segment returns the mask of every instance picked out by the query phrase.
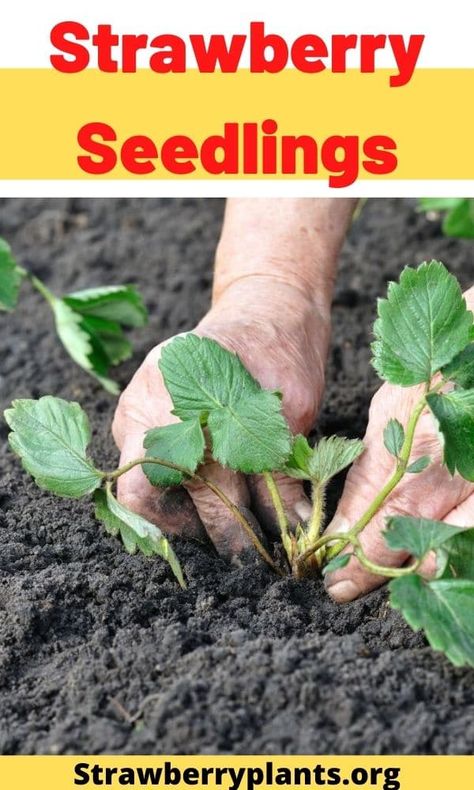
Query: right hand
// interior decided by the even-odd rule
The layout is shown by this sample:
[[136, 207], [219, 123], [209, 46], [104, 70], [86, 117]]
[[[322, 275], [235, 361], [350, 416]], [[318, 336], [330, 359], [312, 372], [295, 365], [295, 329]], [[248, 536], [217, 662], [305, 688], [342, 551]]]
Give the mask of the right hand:
[[[322, 315], [300, 290], [289, 285], [250, 277], [231, 286], [195, 329], [196, 334], [213, 338], [226, 348], [237, 353], [244, 364], [263, 387], [283, 391], [283, 410], [293, 433], [308, 433], [314, 424], [323, 390], [325, 365], [329, 335], [329, 314]], [[199, 539], [209, 536], [219, 553], [228, 558], [241, 556], [251, 544], [243, 529], [219, 499], [204, 485], [191, 481], [183, 487], [165, 490], [152, 487], [139, 465], [118, 479], [118, 498], [122, 503], [168, 532]], [[159, 344], [149, 353], [120, 398], [113, 424], [113, 435], [121, 452], [120, 465], [143, 456], [143, 439], [148, 429], [178, 421], [171, 413], [172, 403], [157, 365], [164, 344]], [[199, 472], [220, 486], [259, 532], [259, 526], [271, 532], [276, 530], [271, 504], [262, 477], [256, 476], [244, 477], [208, 460]], [[300, 482], [280, 475], [278, 482], [292, 525], [309, 517], [310, 506]]]
[[[425, 455], [431, 457], [431, 465], [419, 474], [406, 474], [379, 511], [359, 535], [364, 552], [371, 561], [384, 566], [401, 566], [408, 560], [408, 553], [391, 551], [384, 541], [385, 518], [390, 515], [408, 515], [442, 521], [459, 526], [474, 525], [474, 485], [458, 475], [452, 477], [442, 462], [442, 448], [432, 415], [426, 410], [418, 421], [410, 462]], [[355, 524], [393, 473], [395, 462], [383, 445], [383, 432], [389, 418], [396, 418], [405, 426], [416, 403], [423, 395], [424, 387], [401, 388], [385, 383], [374, 396], [370, 407], [368, 428], [364, 438], [365, 450], [349, 471], [342, 496], [334, 518], [328, 528], [328, 532], [345, 532]], [[330, 595], [339, 603], [348, 602], [383, 584], [386, 578], [370, 573], [362, 567], [356, 558], [352, 558], [347, 566], [326, 576], [326, 586]], [[429, 575], [435, 570], [429, 559], [423, 566], [423, 573]]]

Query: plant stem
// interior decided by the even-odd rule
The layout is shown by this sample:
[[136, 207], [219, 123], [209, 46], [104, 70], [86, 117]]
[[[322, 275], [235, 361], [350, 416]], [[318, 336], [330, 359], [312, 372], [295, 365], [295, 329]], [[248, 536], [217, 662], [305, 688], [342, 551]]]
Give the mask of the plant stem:
[[382, 566], [372, 562], [365, 554], [359, 542], [357, 541], [352, 541], [354, 548], [354, 553], [361, 564], [370, 572], [376, 575], [393, 578], [397, 578], [414, 573], [421, 566], [421, 560], [418, 560], [410, 566], [399, 568], [387, 566]]
[[295, 559], [298, 565], [302, 564], [316, 552], [325, 545], [332, 542], [342, 543], [337, 553], [341, 551], [344, 546], [351, 542], [350, 540], [349, 533], [336, 533], [332, 534], [328, 533], [321, 536], [315, 543]]
[[211, 481], [199, 475], [193, 475], [193, 479], [197, 480], [207, 486], [223, 503], [231, 512], [247, 534], [251, 540], [254, 547], [271, 568], [280, 576], [284, 576], [284, 574], [271, 557], [259, 540], [250, 524], [238, 508], [227, 496], [222, 490]]
[[270, 495], [277, 518], [282, 542], [289, 562], [291, 567], [293, 559], [293, 543], [291, 538], [288, 520], [280, 493], [277, 484], [271, 472], [264, 472], [263, 477], [267, 488]]
[[56, 300], [55, 295], [47, 288], [41, 280], [27, 270], [23, 269], [24, 276], [29, 280], [32, 285], [43, 297], [47, 302], [52, 309]]
[[302, 557], [306, 560], [306, 573], [319, 569], [323, 563], [324, 559], [324, 552], [321, 545], [317, 551], [308, 553], [306, 550], [308, 546], [314, 548], [315, 541], [319, 541], [321, 534], [324, 517], [325, 503], [325, 486], [316, 480], [312, 480], [312, 508], [310, 517], [307, 526], [298, 542], [298, 548], [301, 554], [296, 557], [295, 566], [298, 574], [302, 569], [305, 562]]
[[[316, 545], [316, 551], [326, 544], [335, 541], [343, 544], [338, 546], [337, 555], [349, 542], [354, 548], [354, 553], [362, 565], [373, 574], [387, 577], [396, 578], [407, 575], [416, 571], [421, 566], [421, 560], [418, 560], [410, 566], [402, 568], [398, 568], [389, 566], [381, 566], [371, 561], [365, 554], [357, 537], [353, 536], [349, 532], [344, 534], [329, 534], [322, 536]], [[301, 564], [314, 553], [315, 547], [313, 546], [297, 558], [297, 563]], [[328, 557], [329, 551], [326, 556]]]
[[346, 543], [340, 546], [337, 545], [329, 547], [326, 553], [325, 559], [329, 562], [332, 559], [340, 553], [345, 546], [346, 544], [351, 542], [350, 537], [349, 537], [346, 542]]
[[100, 472], [103, 478], [113, 481], [137, 466], [145, 464], [157, 464], [172, 469], [181, 473], [190, 478], [195, 477], [194, 474], [184, 467], [167, 460], [154, 458], [142, 457], [143, 458], [136, 459], [110, 472], [104, 471]]
[[418, 421], [426, 405], [426, 396], [423, 396], [418, 402], [413, 411], [408, 422], [406, 430], [405, 437], [398, 459], [396, 468], [392, 476], [383, 487], [379, 493], [374, 499], [370, 506], [352, 528], [348, 534], [352, 536], [357, 536], [372, 519], [379, 510], [387, 498], [398, 484], [404, 475], [408, 464], [413, 444], [414, 436]]
[[227, 496], [223, 490], [214, 483], [201, 475], [191, 472], [186, 468], [172, 462], [162, 459], [145, 457], [134, 460], [111, 472], [101, 472], [102, 477], [110, 482], [115, 480], [135, 467], [139, 465], [148, 464], [157, 464], [180, 472], [187, 477], [203, 484], [207, 487], [217, 496], [233, 515], [249, 537], [255, 549], [265, 561], [278, 575], [283, 576], [283, 573], [273, 560], [260, 541], [249, 523], [239, 509]]
[[325, 488], [321, 483], [313, 483], [312, 498], [312, 512], [308, 526], [307, 537], [308, 542], [315, 542], [320, 536], [322, 524], [324, 518], [325, 498]]
[[[351, 529], [342, 536], [339, 543], [329, 548], [325, 556], [328, 561], [339, 554], [348, 543], [354, 544], [354, 540], [367, 525], [381, 508], [385, 501], [404, 476], [409, 460], [413, 445], [414, 436], [418, 421], [426, 405], [426, 395], [423, 396], [416, 405], [408, 421], [403, 444], [399, 455], [394, 473], [374, 499], [365, 512]], [[303, 562], [324, 544], [320, 539], [296, 559], [298, 564]], [[432, 389], [428, 389], [428, 393], [435, 391], [441, 387], [443, 383], [439, 383]], [[327, 542], [334, 540], [334, 536], [329, 534]]]

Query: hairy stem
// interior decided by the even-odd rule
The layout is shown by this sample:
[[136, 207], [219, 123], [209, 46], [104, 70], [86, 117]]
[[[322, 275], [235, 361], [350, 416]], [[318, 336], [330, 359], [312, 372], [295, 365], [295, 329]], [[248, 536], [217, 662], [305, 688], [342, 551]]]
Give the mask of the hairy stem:
[[325, 554], [323, 546], [319, 546], [317, 550], [309, 553], [305, 550], [308, 546], [313, 547], [320, 538], [324, 519], [325, 505], [325, 486], [314, 479], [312, 483], [312, 508], [310, 517], [307, 526], [298, 542], [298, 548], [301, 553], [296, 559], [294, 564], [297, 571], [297, 575], [303, 570], [303, 566], [306, 564], [306, 573], [317, 570], [322, 566]]
[[416, 405], [409, 419], [406, 430], [405, 437], [399, 456], [395, 470], [392, 476], [383, 487], [379, 493], [374, 499], [369, 507], [348, 533], [351, 537], [359, 534], [372, 519], [380, 509], [388, 497], [404, 476], [408, 464], [412, 449], [416, 427], [419, 419], [426, 405], [426, 396], [423, 396]]
[[191, 472], [186, 468], [172, 462], [150, 457], [136, 459], [111, 472], [101, 472], [102, 476], [109, 481], [113, 481], [129, 471], [136, 466], [146, 464], [157, 464], [180, 472], [188, 478], [195, 480], [203, 484], [211, 490], [222, 502], [232, 514], [244, 530], [249, 537], [255, 549], [270, 567], [280, 576], [284, 575], [273, 560], [258, 538], [250, 524], [239, 509], [227, 496], [223, 490], [214, 483], [201, 475]]
[[305, 564], [303, 563], [308, 559], [317, 551], [328, 543], [335, 542], [338, 544], [338, 554], [344, 546], [351, 542], [350, 540], [349, 533], [335, 533], [329, 534], [322, 535], [315, 543], [296, 558], [297, 565]]
[[[409, 461], [413, 445], [414, 437], [418, 422], [426, 406], [426, 394], [417, 403], [409, 419], [406, 429], [404, 441], [399, 455], [394, 473], [380, 491], [364, 513], [350, 530], [342, 536], [340, 541], [336, 545], [329, 547], [326, 553], [326, 560], [328, 561], [339, 554], [348, 543], [354, 543], [354, 540], [373, 518], [405, 474]], [[297, 558], [298, 564], [303, 562], [323, 545], [320, 538], [310, 548]], [[440, 388], [443, 383], [439, 383], [432, 389], [428, 389], [427, 394]], [[334, 536], [329, 535], [327, 542], [334, 540]]]
[[271, 472], [264, 472], [263, 476], [266, 486], [271, 498], [276, 515], [282, 542], [284, 548], [291, 567], [293, 559], [293, 542], [291, 538], [289, 524], [282, 499], [276, 482]]
[[307, 539], [310, 543], [316, 541], [320, 536], [324, 517], [325, 503], [325, 487], [320, 483], [313, 483], [312, 498], [312, 512], [308, 526]]
[[[346, 545], [351, 544], [354, 548], [354, 554], [362, 565], [370, 572], [374, 574], [387, 577], [396, 578], [414, 573], [421, 566], [421, 559], [418, 560], [410, 566], [399, 568], [388, 566], [381, 566], [371, 561], [365, 554], [357, 537], [347, 533], [339, 535], [335, 533], [322, 536], [317, 543], [316, 551], [326, 544], [334, 541], [338, 541], [337, 550], [333, 556], [336, 556]], [[301, 564], [313, 554], [315, 550], [313, 546], [297, 558], [297, 563]], [[330, 549], [325, 557], [328, 557]]]

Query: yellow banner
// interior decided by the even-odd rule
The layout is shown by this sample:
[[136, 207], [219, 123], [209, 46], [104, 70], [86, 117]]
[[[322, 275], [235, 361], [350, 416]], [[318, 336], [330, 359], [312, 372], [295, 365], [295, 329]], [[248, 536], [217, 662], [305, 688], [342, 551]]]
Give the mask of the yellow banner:
[[[4, 69], [0, 71], [0, 92], [3, 110], [0, 128], [0, 179], [134, 179], [324, 178], [340, 169], [339, 187], [353, 183], [356, 178], [425, 179], [474, 179], [474, 114], [471, 110], [474, 81], [474, 69], [419, 69], [405, 87], [390, 88], [388, 71], [382, 70], [370, 75], [351, 70], [344, 74], [304, 74], [292, 69], [276, 74], [257, 74], [242, 70], [234, 74], [203, 74], [193, 70], [183, 74], [158, 75], [145, 69], [134, 74], [107, 74], [91, 69], [77, 74], [62, 74], [51, 69]], [[78, 143], [78, 131], [92, 123], [106, 124], [117, 138], [108, 142], [109, 165], [116, 161], [106, 173], [94, 175], [82, 170], [77, 157], [87, 154]], [[363, 149], [365, 140], [381, 135], [395, 140], [397, 165], [389, 174], [373, 173], [365, 163], [372, 158]], [[225, 123], [235, 125], [227, 130], [226, 151], [215, 151], [216, 139], [209, 144], [217, 158], [226, 159], [232, 172], [214, 173], [203, 167], [201, 151], [204, 139], [223, 134]], [[354, 137], [345, 153], [325, 144], [325, 140], [340, 136]], [[302, 141], [296, 152], [292, 143], [283, 144], [282, 137], [303, 135], [315, 139]], [[296, 172], [282, 173], [282, 156], [289, 170], [294, 159]], [[276, 122], [265, 133], [261, 125], [267, 120]], [[304, 163], [312, 171], [316, 165], [318, 173], [303, 174]], [[127, 139], [141, 135], [140, 142], [126, 143]], [[175, 136], [190, 138], [179, 146]], [[164, 166], [172, 161], [179, 174]], [[262, 173], [262, 163], [266, 155], [267, 173]], [[264, 138], [273, 138], [264, 150]], [[244, 159], [248, 173], [242, 175]], [[249, 124], [246, 140], [244, 124]], [[339, 165], [331, 160], [346, 160]], [[272, 160], [277, 172], [272, 174]]]
[[154, 787], [187, 790], [192, 787], [229, 790], [268, 790], [272, 788], [318, 788], [322, 787], [373, 788], [380, 790], [467, 790], [473, 787], [474, 758], [464, 756], [286, 756], [63, 756], [0, 757], [0, 785], [3, 790], [71, 790], [77, 787]]

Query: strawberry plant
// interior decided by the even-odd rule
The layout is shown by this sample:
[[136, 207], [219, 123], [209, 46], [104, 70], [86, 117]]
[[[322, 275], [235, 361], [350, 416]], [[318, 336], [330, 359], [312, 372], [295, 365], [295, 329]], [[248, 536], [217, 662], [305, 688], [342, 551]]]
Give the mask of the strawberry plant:
[[[175, 486], [192, 477], [201, 481], [229, 508], [264, 560], [280, 575], [291, 573], [298, 576], [332, 571], [347, 564], [353, 554], [369, 572], [389, 579], [390, 602], [414, 629], [422, 629], [434, 649], [443, 651], [455, 665], [474, 665], [474, 530], [418, 517], [392, 515], [387, 521], [384, 539], [391, 549], [410, 553], [410, 564], [400, 568], [384, 567], [372, 562], [364, 552], [359, 536], [406, 474], [422, 474], [432, 461], [429, 457], [412, 457], [413, 444], [420, 416], [430, 411], [439, 432], [445, 464], [450, 473], [474, 482], [474, 324], [458, 283], [441, 262], [433, 261], [403, 270], [398, 283], [389, 283], [387, 298], [378, 301], [378, 317], [374, 325], [373, 364], [381, 379], [401, 387], [419, 386], [420, 397], [405, 425], [391, 418], [380, 439], [393, 458], [393, 473], [363, 514], [347, 533], [323, 534], [327, 483], [365, 450], [361, 441], [337, 436], [321, 439], [313, 448], [302, 435], [292, 436], [281, 410], [281, 394], [262, 389], [236, 356], [214, 341], [191, 334], [178, 337], [164, 347], [159, 366], [180, 422], [148, 431], [142, 457], [112, 471], [98, 471], [86, 453], [90, 435], [87, 417], [78, 405], [48, 396], [35, 400], [16, 400], [5, 415], [11, 429], [10, 444], [38, 485], [60, 496], [78, 497], [93, 494], [96, 516], [111, 534], [120, 535], [127, 550], [166, 558], [181, 585], [185, 585], [178, 559], [158, 527], [126, 509], [116, 499], [112, 490], [116, 479], [140, 464], [153, 486]], [[255, 534], [245, 516], [216, 484], [204, 477], [200, 469], [206, 448], [215, 460], [234, 471], [262, 475], [271, 496], [285, 554], [285, 567], [276, 561]], [[308, 521], [291, 530], [275, 477], [277, 470], [307, 482], [312, 491], [312, 514]], [[420, 573], [424, 559], [436, 554], [436, 574], [428, 580]]]
[[51, 292], [39, 278], [17, 264], [6, 241], [0, 238], [0, 310], [12, 311], [16, 306], [22, 282], [26, 280], [44, 297], [52, 312], [58, 337], [73, 360], [82, 368], [97, 379], [107, 391], [117, 395], [119, 389], [117, 383], [109, 377], [109, 369], [130, 357], [132, 353], [132, 346], [123, 331], [123, 327], [140, 327], [146, 324], [147, 312], [140, 295], [133, 285], [116, 285], [89, 289], [67, 294], [59, 297]]
[[442, 231], [447, 236], [470, 239], [474, 239], [474, 199], [470, 198], [421, 198], [419, 201], [419, 208], [428, 214], [432, 213], [436, 215], [442, 214]]

